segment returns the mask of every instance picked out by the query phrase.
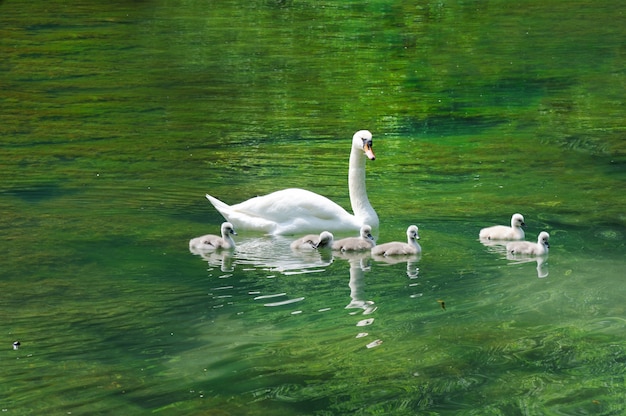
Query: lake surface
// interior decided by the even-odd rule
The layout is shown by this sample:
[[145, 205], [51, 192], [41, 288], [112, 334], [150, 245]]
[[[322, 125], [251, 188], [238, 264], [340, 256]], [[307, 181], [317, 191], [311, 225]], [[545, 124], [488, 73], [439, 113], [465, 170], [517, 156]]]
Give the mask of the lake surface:
[[[0, 3], [0, 135], [1, 322], [0, 409], [8, 414], [311, 415], [519, 415], [623, 415], [626, 411], [626, 289], [624, 285], [626, 221], [625, 60], [625, 8], [616, 1], [529, 2], [288, 1], [31, 1], [28, 5], [10, 0]], [[204, 197], [207, 192], [230, 204], [286, 187], [301, 187], [325, 195], [348, 209], [347, 168], [351, 136], [359, 128], [373, 131], [376, 160], [367, 164], [368, 195], [381, 220], [378, 243], [404, 239], [407, 225], [419, 225], [422, 256], [390, 263], [364, 255], [293, 252], [288, 245], [297, 236], [271, 237], [239, 230], [235, 253], [191, 254], [188, 239], [218, 231], [223, 219]], [[526, 239], [534, 241], [542, 230], [551, 233], [549, 257], [543, 259], [508, 259], [501, 246], [482, 245], [477, 232], [486, 225], [507, 224], [515, 211], [526, 216]]]

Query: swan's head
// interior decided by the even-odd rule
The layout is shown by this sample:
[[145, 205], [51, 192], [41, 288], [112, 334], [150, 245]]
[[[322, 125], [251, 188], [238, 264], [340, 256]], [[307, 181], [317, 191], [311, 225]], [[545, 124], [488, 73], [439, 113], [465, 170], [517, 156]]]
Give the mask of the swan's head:
[[371, 226], [367, 225], [363, 225], [360, 230], [360, 235], [363, 239], [370, 240], [374, 241], [374, 238], [371, 233], [373, 231], [372, 230]]
[[418, 234], [418, 228], [416, 225], [412, 225], [408, 227], [407, 232], [407, 237], [412, 240], [419, 240], [420, 238]]
[[549, 248], [549, 233], [548, 233], [544, 231], [540, 233], [538, 237], [538, 242], [540, 245], [544, 245], [547, 248]]
[[355, 133], [353, 137], [353, 148], [357, 148], [363, 151], [367, 157], [371, 160], [375, 160], [375, 156], [373, 152], [372, 143], [372, 133], [367, 130], [360, 130]]
[[518, 227], [525, 227], [525, 223], [524, 218], [522, 214], [517, 213], [513, 215], [511, 219], [511, 227], [515, 228]]
[[333, 234], [327, 231], [323, 231], [320, 235], [319, 237], [319, 241], [315, 247], [316, 248], [328, 248], [332, 246], [334, 238]]
[[221, 231], [223, 236], [230, 234], [237, 235], [237, 234], [234, 229], [233, 225], [229, 222], [224, 222], [221, 226]]

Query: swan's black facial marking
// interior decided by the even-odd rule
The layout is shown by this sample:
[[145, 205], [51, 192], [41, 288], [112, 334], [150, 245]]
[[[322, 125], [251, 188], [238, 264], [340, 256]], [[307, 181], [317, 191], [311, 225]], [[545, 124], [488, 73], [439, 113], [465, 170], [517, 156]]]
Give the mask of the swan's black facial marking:
[[371, 133], [370, 134], [368, 131], [358, 132], [364, 134], [357, 136], [355, 133], [354, 140], [358, 139], [357, 138], [357, 137], [361, 139], [362, 143], [362, 148], [365, 153], [370, 160], [375, 160], [375, 156], [373, 150], [373, 145]]

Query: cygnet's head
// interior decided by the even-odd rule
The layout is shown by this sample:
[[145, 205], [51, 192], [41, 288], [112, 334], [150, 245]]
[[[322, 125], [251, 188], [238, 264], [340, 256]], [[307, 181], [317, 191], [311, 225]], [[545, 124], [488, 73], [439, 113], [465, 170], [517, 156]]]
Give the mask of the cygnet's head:
[[319, 237], [319, 241], [315, 247], [316, 248], [327, 248], [332, 246], [334, 238], [333, 234], [327, 231], [323, 231], [320, 235]]
[[538, 243], [543, 245], [548, 248], [549, 248], [549, 240], [550, 236], [548, 232], [543, 231], [539, 234], [538, 239]]
[[511, 227], [515, 228], [518, 227], [525, 227], [525, 221], [523, 215], [519, 213], [515, 213], [512, 217], [511, 222]]
[[223, 235], [234, 234], [232, 235], [237, 235], [237, 234], [234, 229], [233, 225], [229, 222], [224, 222], [221, 226], [221, 231]]
[[364, 239], [368, 239], [374, 241], [374, 238], [371, 233], [372, 231], [372, 227], [366, 224], [367, 225], [363, 225], [360, 230], [360, 236]]

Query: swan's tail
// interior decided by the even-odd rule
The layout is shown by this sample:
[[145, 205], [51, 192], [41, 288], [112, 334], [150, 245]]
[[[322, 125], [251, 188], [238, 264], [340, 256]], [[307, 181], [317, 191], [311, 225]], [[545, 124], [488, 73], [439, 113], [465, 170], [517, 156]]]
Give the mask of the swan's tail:
[[221, 213], [224, 218], [228, 219], [227, 214], [230, 210], [230, 206], [216, 198], [206, 193], [206, 197], [217, 210]]
[[276, 223], [270, 220], [265, 219], [254, 214], [241, 209], [240, 204], [238, 204], [231, 206], [206, 193], [206, 197], [215, 208], [227, 221], [231, 222], [235, 229], [237, 230], [241, 229], [259, 231], [270, 234], [275, 233]]

